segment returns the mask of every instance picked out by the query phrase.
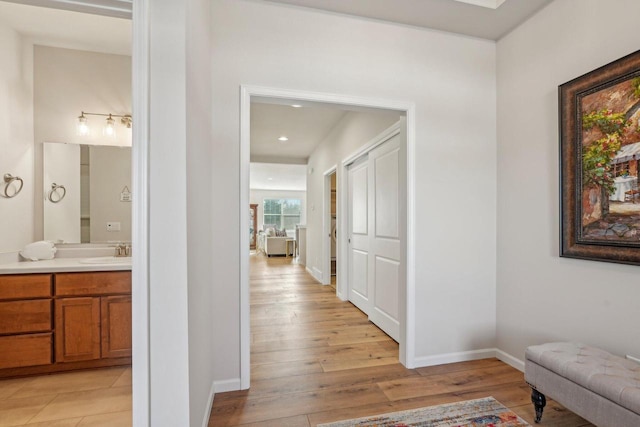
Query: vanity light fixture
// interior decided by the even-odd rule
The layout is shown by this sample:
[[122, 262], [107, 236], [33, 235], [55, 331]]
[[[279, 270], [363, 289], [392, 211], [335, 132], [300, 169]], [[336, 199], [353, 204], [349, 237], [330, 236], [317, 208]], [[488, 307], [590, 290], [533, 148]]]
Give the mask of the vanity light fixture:
[[77, 131], [77, 135], [82, 136], [87, 136], [89, 132], [89, 128], [87, 123], [87, 119], [84, 114], [84, 112], [82, 112], [81, 116], [78, 117], [77, 128], [76, 126]]
[[296, 108], [300, 108], [303, 106], [299, 104], [292, 104], [291, 107]]
[[115, 138], [116, 134], [115, 127], [114, 128], [115, 122], [115, 121], [110, 113], [108, 117], [106, 120], [106, 124], [103, 129], [103, 136], [111, 138]]
[[105, 114], [101, 113], [91, 113], [82, 111], [80, 116], [78, 117], [77, 126], [77, 134], [80, 136], [87, 136], [90, 132], [87, 116], [101, 116], [106, 117], [106, 123], [103, 129], [103, 135], [110, 138], [115, 138], [116, 134], [115, 124], [116, 122], [115, 118], [119, 118], [122, 125], [129, 129], [132, 127], [132, 119], [131, 115], [120, 115], [109, 113]]

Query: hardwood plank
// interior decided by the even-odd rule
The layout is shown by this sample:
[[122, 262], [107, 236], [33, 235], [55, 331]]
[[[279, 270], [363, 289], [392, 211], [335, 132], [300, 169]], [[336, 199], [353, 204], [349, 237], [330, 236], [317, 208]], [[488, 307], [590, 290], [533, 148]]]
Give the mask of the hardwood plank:
[[465, 362], [447, 364], [418, 368], [415, 370], [421, 375], [426, 376], [438, 374], [443, 374], [461, 371], [486, 368], [500, 366], [504, 366], [503, 362], [495, 358], [491, 358], [487, 359], [483, 359]]
[[437, 405], [492, 396], [506, 406], [515, 405], [522, 405], [530, 402], [530, 394], [528, 386], [516, 383], [522, 387], [515, 386], [510, 384], [488, 387], [486, 389], [456, 394], [449, 393], [434, 395], [402, 400], [393, 402], [386, 402], [362, 405], [363, 406], [352, 407], [309, 414], [309, 420], [311, 425], [333, 422], [348, 419], [408, 410]]
[[[588, 426], [593, 427], [593, 425], [587, 421], [563, 407], [555, 401], [548, 399], [547, 404], [544, 409], [542, 420], [540, 425], [559, 427], [577, 427]], [[534, 410], [533, 405], [527, 404], [510, 408], [526, 421], [532, 425], [534, 425]]]
[[353, 405], [361, 405], [367, 402], [380, 402], [388, 401], [376, 383], [352, 387], [291, 394], [280, 394], [263, 398], [247, 399], [239, 399], [229, 404], [217, 406], [215, 398], [209, 425], [233, 425], [285, 418], [312, 412], [325, 411], [334, 408], [344, 408]]
[[323, 372], [321, 364], [314, 360], [309, 361], [279, 363], [259, 365], [255, 365], [251, 367], [251, 379], [252, 383], [256, 380], [263, 380], [271, 378], [291, 377], [292, 376]]
[[[495, 358], [421, 368], [413, 370], [406, 369], [398, 363], [398, 344], [370, 323], [365, 315], [352, 305], [336, 298], [334, 287], [320, 285], [289, 258], [268, 258], [261, 255], [251, 255], [251, 390], [215, 394], [209, 426], [233, 426], [272, 427], [277, 426], [308, 427], [323, 423], [491, 396], [515, 411], [532, 424], [533, 406], [530, 401], [530, 389], [524, 381], [523, 374]], [[591, 425], [554, 402], [549, 401], [543, 420], [545, 426], [581, 427]]]
[[454, 393], [469, 390], [473, 390], [490, 386], [501, 384], [520, 382], [524, 382], [523, 374], [507, 365], [503, 366], [442, 374], [427, 376], [422, 376], [405, 379], [390, 381], [380, 384], [382, 389], [390, 400], [398, 400], [416, 397], [447, 393]]
[[345, 388], [403, 378], [417, 376], [417, 372], [407, 369], [396, 361], [394, 365], [368, 367], [357, 369], [352, 369], [325, 373], [325, 372], [285, 377], [275, 379], [259, 380], [252, 381], [248, 399], [266, 395], [287, 394], [298, 393], [317, 390], [326, 390], [334, 388]]
[[[291, 417], [278, 419], [246, 424], [242, 424], [243, 427], [310, 427], [308, 417], [305, 415]], [[213, 424], [209, 424], [209, 426], [213, 427]]]

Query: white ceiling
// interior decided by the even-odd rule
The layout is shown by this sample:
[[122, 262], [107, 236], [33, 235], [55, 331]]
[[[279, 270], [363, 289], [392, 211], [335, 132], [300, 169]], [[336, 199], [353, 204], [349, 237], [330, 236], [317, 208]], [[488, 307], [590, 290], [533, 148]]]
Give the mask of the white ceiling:
[[[315, 148], [329, 133], [346, 113], [346, 111], [332, 106], [314, 105], [305, 104], [303, 108], [295, 108], [290, 105], [296, 103], [292, 101], [284, 105], [251, 102], [251, 157], [252, 161], [271, 163], [291, 163], [306, 164], [308, 158]], [[282, 136], [286, 136], [289, 140], [283, 143], [277, 139]]]
[[270, 2], [310, 8], [336, 13], [344, 14], [414, 26], [434, 29], [493, 40], [499, 39], [553, 0], [347, 0], [262, 0]]
[[306, 177], [307, 165], [280, 164], [262, 163], [250, 163], [250, 189], [265, 190], [306, 191]]
[[13, 3], [0, 1], [0, 22], [14, 29], [24, 37], [36, 44], [41, 45], [124, 55], [131, 55], [132, 38], [132, 25], [131, 20], [63, 10]]

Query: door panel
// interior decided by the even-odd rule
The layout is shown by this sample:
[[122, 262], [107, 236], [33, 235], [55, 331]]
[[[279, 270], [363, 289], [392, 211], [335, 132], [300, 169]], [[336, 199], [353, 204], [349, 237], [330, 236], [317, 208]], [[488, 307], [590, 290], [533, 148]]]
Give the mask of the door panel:
[[348, 173], [348, 180], [349, 184], [348, 191], [348, 223], [349, 227], [348, 258], [348, 275], [350, 284], [348, 297], [350, 301], [366, 314], [370, 311], [369, 290], [369, 223], [369, 208], [368, 161], [366, 156], [350, 166]]
[[131, 296], [128, 295], [124, 296], [110, 296], [101, 298], [101, 340], [102, 338], [101, 352], [102, 358], [119, 357], [130, 357], [132, 350], [132, 317]]
[[401, 197], [399, 185], [400, 161], [400, 136], [396, 135], [369, 153], [370, 171], [370, 180], [373, 188], [372, 195], [375, 199], [369, 218], [375, 225], [375, 230], [371, 234], [369, 244], [370, 251], [371, 275], [369, 282], [369, 292], [372, 308], [369, 314], [369, 319], [398, 342], [400, 336], [399, 319], [399, 309], [398, 305], [400, 288], [401, 243], [400, 234], [401, 226], [400, 203]]
[[400, 264], [398, 261], [376, 256], [375, 261], [375, 277], [374, 281], [375, 297], [374, 295], [375, 305], [370, 316], [371, 320], [375, 323], [390, 336], [397, 341], [399, 338], [399, 327], [398, 318], [399, 314], [398, 297]]
[[351, 173], [352, 187], [351, 191], [352, 201], [351, 205], [353, 214], [352, 215], [351, 230], [353, 235], [368, 235], [368, 187], [367, 178], [368, 168], [366, 165], [361, 167], [356, 167]]
[[399, 191], [398, 173], [399, 157], [399, 150], [394, 150], [375, 158], [375, 213], [376, 223], [375, 233], [376, 237], [386, 237], [399, 239], [399, 207], [398, 203]]
[[353, 271], [363, 272], [363, 274], [353, 276], [352, 287], [353, 291], [358, 293], [364, 298], [368, 298], [368, 282], [367, 280], [368, 276], [367, 272], [368, 264], [368, 253], [357, 250], [353, 250]]
[[84, 297], [82, 298], [63, 298], [55, 301], [55, 334], [56, 362], [70, 362], [99, 359], [100, 355], [100, 297]]

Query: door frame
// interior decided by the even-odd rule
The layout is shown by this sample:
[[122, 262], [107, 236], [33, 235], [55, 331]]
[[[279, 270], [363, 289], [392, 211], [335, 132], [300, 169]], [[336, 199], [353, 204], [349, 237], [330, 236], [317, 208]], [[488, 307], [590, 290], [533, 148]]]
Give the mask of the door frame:
[[[323, 177], [323, 222], [322, 257], [322, 285], [328, 285], [331, 283], [331, 202], [331, 175], [335, 173], [337, 174], [337, 165], [333, 165], [331, 168], [324, 172]], [[338, 249], [336, 245], [336, 259], [338, 259]]]
[[[415, 368], [415, 210], [415, 163], [416, 131], [416, 104], [411, 101], [394, 100], [279, 88], [248, 85], [242, 84], [240, 88], [240, 154], [239, 158], [240, 180], [240, 199], [239, 212], [240, 224], [248, 223], [249, 185], [250, 153], [250, 106], [252, 97], [262, 97], [301, 101], [306, 101], [362, 107], [394, 110], [406, 113], [406, 184], [407, 198], [406, 221], [406, 289], [400, 300], [403, 316], [401, 324], [399, 361], [408, 368]], [[245, 250], [244, 242], [249, 241], [249, 227], [240, 227], [239, 239], [240, 315], [240, 389], [248, 389], [250, 385], [250, 316], [249, 293], [249, 251]], [[338, 276], [338, 284], [345, 279], [343, 273]], [[343, 252], [339, 243], [337, 251]], [[344, 215], [338, 214], [341, 218], [344, 222]]]
[[149, 209], [149, 95], [150, 69], [149, 59], [150, 47], [150, 31], [149, 0], [133, 0], [131, 14], [124, 8], [106, 6], [100, 2], [89, 0], [71, 2], [60, 0], [38, 0], [22, 1], [8, 0], [43, 7], [132, 19], [132, 112], [135, 122], [132, 132], [133, 137], [132, 152], [132, 190], [135, 195], [132, 205], [132, 376], [133, 425], [137, 427], [150, 427], [150, 345], [149, 340], [150, 330], [149, 307], [149, 231], [148, 227]]

